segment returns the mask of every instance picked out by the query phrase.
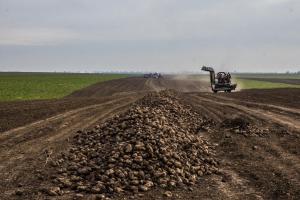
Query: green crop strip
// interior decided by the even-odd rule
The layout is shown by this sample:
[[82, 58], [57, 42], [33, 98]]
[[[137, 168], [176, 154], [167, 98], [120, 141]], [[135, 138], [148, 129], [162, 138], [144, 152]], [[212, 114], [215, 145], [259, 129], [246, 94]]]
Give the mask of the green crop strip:
[[287, 84], [283, 83], [278, 83], [263, 81], [253, 80], [238, 78], [237, 77], [234, 81], [238, 84], [238, 88], [243, 89], [267, 89], [284, 88], [300, 88], [300, 85]]
[[100, 82], [121, 78], [127, 77], [129, 75], [115, 74], [79, 74], [57, 73], [0, 73], [0, 101], [25, 100], [42, 99], [46, 99], [61, 98], [73, 92], [73, 91], [81, 89], [95, 83]]

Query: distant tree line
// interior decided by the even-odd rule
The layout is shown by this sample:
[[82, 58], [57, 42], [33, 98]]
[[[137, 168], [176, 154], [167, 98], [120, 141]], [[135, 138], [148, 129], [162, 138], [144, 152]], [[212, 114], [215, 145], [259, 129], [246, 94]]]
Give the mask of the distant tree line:
[[300, 71], [296, 72], [293, 72], [287, 71], [286, 74], [300, 74]]

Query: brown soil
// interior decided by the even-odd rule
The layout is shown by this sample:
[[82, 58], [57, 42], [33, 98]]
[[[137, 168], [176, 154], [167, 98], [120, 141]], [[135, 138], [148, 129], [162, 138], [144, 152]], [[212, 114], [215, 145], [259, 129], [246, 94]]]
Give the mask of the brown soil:
[[[194, 106], [194, 109], [213, 119], [216, 123], [216, 129], [211, 133], [205, 135], [211, 142], [215, 142], [219, 144], [217, 150], [219, 157], [222, 161], [224, 171], [230, 178], [222, 183], [222, 190], [226, 193], [228, 200], [232, 198], [237, 199], [249, 198], [254, 199], [298, 199], [300, 195], [299, 189], [300, 185], [300, 158], [299, 160], [300, 150], [299, 146], [300, 138], [300, 110], [293, 107], [289, 100], [290, 95], [299, 95], [300, 90], [292, 90], [295, 94], [286, 95], [286, 99], [282, 98], [286, 92], [285, 90], [277, 90], [269, 91], [265, 94], [261, 91], [257, 91], [248, 91], [223, 95], [217, 95], [201, 93], [196, 93], [184, 95], [184, 100]], [[236, 120], [231, 124], [226, 120], [239, 118], [238, 125], [243, 125], [247, 123], [260, 129], [269, 130], [265, 131], [258, 135], [245, 135], [235, 129], [230, 129], [230, 126], [236, 127]], [[242, 100], [246, 96], [261, 100], [260, 103], [254, 103]], [[277, 106], [284, 102], [288, 103], [289, 107]], [[282, 97], [280, 98], [268, 98], [270, 95]], [[264, 99], [269, 99], [267, 103], [263, 103]], [[224, 120], [229, 127], [224, 127]], [[271, 104], [272, 100], [275, 105]]]
[[298, 103], [300, 98], [300, 89], [290, 88], [287, 88], [283, 89], [266, 89], [254, 90], [256, 89], [243, 90], [239, 92], [229, 93], [231, 94], [225, 93], [220, 93], [217, 95], [222, 96], [229, 97], [233, 99], [240, 100], [244, 102], [248, 102], [261, 103], [280, 106], [295, 108], [300, 109], [300, 104]]
[[100, 104], [114, 98], [108, 97], [106, 98], [79, 98], [52, 100], [42, 100], [26, 101], [10, 102], [0, 103], [0, 132], [2, 132], [34, 122], [38, 120], [42, 120], [60, 113], [66, 112], [66, 111], [87, 106], [91, 105]]
[[[131, 105], [150, 91], [156, 91], [164, 89], [174, 89], [181, 91], [178, 95], [179, 101], [185, 105], [189, 105], [204, 118], [211, 122], [209, 128], [201, 128], [200, 133], [210, 143], [216, 145], [216, 158], [220, 160], [220, 174], [201, 177], [199, 183], [186, 189], [179, 187], [171, 191], [172, 199], [300, 199], [300, 175], [300, 114], [299, 105], [300, 89], [268, 90], [252, 90], [226, 94], [217, 94], [208, 93], [207, 83], [203, 83], [196, 80], [187, 80], [168, 77], [164, 79], [129, 78], [111, 81], [95, 85], [74, 93], [65, 99], [55, 100], [4, 103], [0, 104], [1, 115], [0, 154], [0, 199], [73, 199], [75, 194], [65, 194], [61, 196], [49, 196], [40, 189], [41, 185], [52, 185], [51, 177], [53, 170], [46, 162], [67, 151], [71, 144], [71, 140], [78, 130], [89, 129], [96, 124], [101, 124], [116, 114], [125, 112]], [[143, 194], [136, 199], [164, 199], [164, 189], [155, 188]], [[97, 196], [83, 193], [84, 197], [92, 199]], [[113, 198], [122, 199], [129, 196], [120, 195]]]

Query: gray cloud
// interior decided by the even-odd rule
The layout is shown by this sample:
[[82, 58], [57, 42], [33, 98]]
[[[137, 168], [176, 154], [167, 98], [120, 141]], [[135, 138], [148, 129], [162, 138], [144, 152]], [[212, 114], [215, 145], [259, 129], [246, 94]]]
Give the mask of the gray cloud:
[[273, 71], [300, 70], [300, 25], [300, 2], [296, 0], [189, 0], [185, 1], [179, 0], [113, 0], [109, 1], [99, 0], [62, 0], [28, 0], [24, 1], [12, 0], [0, 0], [0, 70], [60, 71], [69, 70], [75, 71], [114, 70], [126, 70], [197, 71], [202, 64], [213, 65], [220, 69], [244, 71]]

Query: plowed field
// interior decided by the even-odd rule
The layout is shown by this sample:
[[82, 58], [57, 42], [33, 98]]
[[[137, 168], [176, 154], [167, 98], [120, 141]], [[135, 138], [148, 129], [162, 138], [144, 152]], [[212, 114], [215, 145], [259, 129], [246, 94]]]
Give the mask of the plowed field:
[[[6, 103], [0, 103], [0, 199], [100, 199], [104, 197], [115, 199], [162, 199], [166, 198], [175, 199], [300, 199], [300, 89], [247, 90], [228, 94], [222, 93], [214, 94], [210, 92], [209, 84], [189, 77], [181, 78], [169, 76], [161, 79], [148, 79], [136, 77], [127, 78], [99, 83], [78, 91], [60, 100], [23, 101]], [[73, 137], [79, 134], [77, 130], [88, 131], [97, 125], [101, 126], [117, 115], [124, 113], [136, 106], [136, 102], [142, 105], [154, 105], [153, 109], [160, 105], [169, 112], [168, 116], [172, 116], [172, 105], [164, 106], [165, 102], [176, 98], [178, 108], [184, 107], [198, 114], [188, 114], [194, 116], [200, 116], [201, 125], [196, 119], [193, 125], [197, 131], [189, 134], [198, 134], [210, 145], [214, 146], [214, 159], [218, 160], [218, 173], [207, 173], [202, 176], [198, 177], [195, 184], [166, 188], [154, 184], [150, 191], [136, 193], [124, 192], [116, 193], [111, 191], [95, 194], [88, 189], [84, 190], [79, 190], [71, 184], [70, 189], [59, 184], [55, 180], [59, 166], [50, 164], [60, 158], [62, 153], [67, 152], [74, 144]], [[152, 125], [141, 123], [139, 127], [147, 126], [147, 130], [154, 130]], [[158, 92], [169, 89], [173, 91], [167, 96]], [[159, 93], [159, 97], [147, 98], [152, 93]], [[47, 188], [57, 187], [53, 194]], [[177, 124], [171, 119], [166, 119], [171, 124]], [[180, 109], [176, 111], [176, 116], [180, 116]], [[178, 130], [184, 126], [183, 121]], [[138, 129], [143, 132], [143, 127]], [[144, 109], [152, 109], [151, 106]], [[143, 113], [139, 117], [145, 117]]]

